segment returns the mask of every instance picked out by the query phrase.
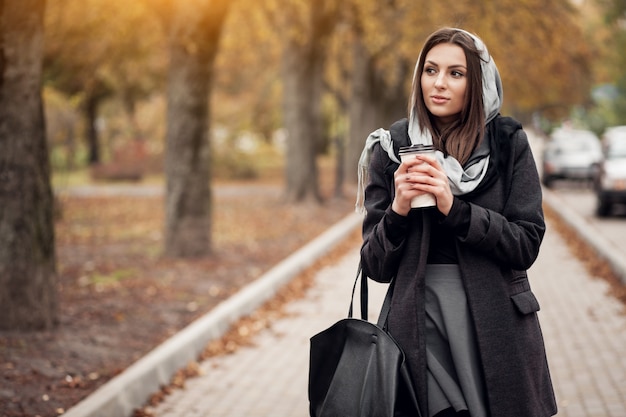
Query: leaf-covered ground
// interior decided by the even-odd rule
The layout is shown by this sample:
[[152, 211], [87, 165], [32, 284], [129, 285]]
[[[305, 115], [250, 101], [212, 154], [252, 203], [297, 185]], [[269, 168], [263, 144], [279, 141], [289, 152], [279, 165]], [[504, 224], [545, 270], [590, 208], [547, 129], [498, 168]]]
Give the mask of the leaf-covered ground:
[[[230, 185], [216, 187], [213, 237], [214, 255], [203, 259], [173, 260], [162, 257], [164, 211], [162, 198], [157, 196], [73, 196], [66, 193], [60, 197], [61, 215], [56, 225], [60, 307], [60, 324], [54, 331], [25, 333], [0, 332], [0, 411], [2, 416], [55, 416], [61, 414], [163, 341], [206, 312], [350, 213], [354, 202], [351, 195], [341, 199], [327, 199], [324, 205], [305, 204], [288, 206], [282, 202], [280, 186]], [[225, 349], [214, 346], [208, 349]]]

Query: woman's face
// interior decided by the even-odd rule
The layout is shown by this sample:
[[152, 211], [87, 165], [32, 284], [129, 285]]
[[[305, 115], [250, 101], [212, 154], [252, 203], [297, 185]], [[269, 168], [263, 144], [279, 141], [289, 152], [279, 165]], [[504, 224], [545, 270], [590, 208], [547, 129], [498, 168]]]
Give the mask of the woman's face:
[[436, 126], [440, 128], [452, 122], [458, 118], [465, 104], [467, 85], [467, 64], [464, 51], [460, 46], [450, 43], [442, 43], [435, 46], [427, 53], [421, 78], [421, 87], [424, 101], [427, 108], [435, 118]]

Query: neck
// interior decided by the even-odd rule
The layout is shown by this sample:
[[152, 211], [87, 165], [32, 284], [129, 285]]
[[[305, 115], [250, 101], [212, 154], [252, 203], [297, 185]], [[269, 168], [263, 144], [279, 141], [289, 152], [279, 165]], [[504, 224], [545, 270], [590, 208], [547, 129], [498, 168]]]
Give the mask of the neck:
[[458, 115], [454, 115], [456, 116], [446, 117], [433, 117], [433, 122], [434, 126], [440, 134], [445, 131], [456, 123], [459, 119]]

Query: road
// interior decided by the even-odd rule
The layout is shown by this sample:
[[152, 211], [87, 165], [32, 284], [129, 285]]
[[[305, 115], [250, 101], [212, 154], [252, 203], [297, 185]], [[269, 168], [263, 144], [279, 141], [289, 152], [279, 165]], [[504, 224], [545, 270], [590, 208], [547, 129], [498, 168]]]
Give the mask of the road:
[[[626, 246], [626, 207], [615, 207], [613, 215], [605, 218], [600, 218], [595, 215], [596, 203], [596, 198], [590, 183], [562, 180], [555, 180], [550, 189], [545, 188], [545, 193], [551, 193], [558, 201], [567, 206], [568, 210], [572, 211], [585, 222], [589, 230], [597, 234], [616, 251], [623, 253]], [[540, 136], [531, 130], [527, 130], [528, 136], [538, 168], [541, 172], [542, 163], [541, 158], [544, 142]]]

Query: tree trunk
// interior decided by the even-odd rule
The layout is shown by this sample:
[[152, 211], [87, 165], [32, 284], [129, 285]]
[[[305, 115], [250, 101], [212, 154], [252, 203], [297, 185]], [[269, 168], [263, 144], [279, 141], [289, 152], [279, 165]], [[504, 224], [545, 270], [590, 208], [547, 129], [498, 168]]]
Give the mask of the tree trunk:
[[356, 183], [358, 162], [367, 137], [370, 133], [380, 127], [380, 117], [376, 103], [373, 99], [374, 85], [373, 63], [365, 47], [360, 40], [356, 39], [353, 45], [353, 72], [351, 96], [349, 107], [349, 138], [345, 153], [344, 174], [345, 180], [351, 183]]
[[209, 101], [213, 76], [213, 65], [218, 46], [220, 32], [230, 1], [226, 0], [173, 1], [173, 19], [170, 36], [170, 63], [169, 74], [165, 170], [166, 174], [166, 196], [165, 255], [173, 257], [196, 257], [211, 253], [211, 215], [212, 209], [210, 181], [210, 143], [209, 139], [210, 121]]
[[[321, 109], [326, 48], [329, 36], [333, 31], [337, 18], [338, 8], [332, 0], [310, 0], [308, 7], [308, 17], [300, 20], [311, 25], [307, 28], [298, 28], [307, 36], [305, 40], [287, 36], [282, 62], [283, 80], [283, 109], [284, 123], [288, 133], [286, 171], [286, 200], [292, 202], [301, 202], [308, 199], [320, 203], [322, 199], [319, 189], [317, 159], [317, 151], [322, 140], [323, 130], [322, 109]], [[287, 19], [295, 21], [299, 19]]]
[[400, 62], [384, 66], [385, 71], [396, 71], [398, 75], [394, 85], [389, 85], [382, 74], [378, 74], [375, 65], [375, 58], [370, 55], [361, 40], [356, 38], [353, 45], [353, 73], [351, 97], [349, 107], [349, 135], [344, 164], [345, 169], [344, 176], [345, 180], [352, 183], [356, 183], [358, 162], [366, 140], [367, 136], [378, 128], [388, 129], [393, 122], [406, 116], [408, 94], [405, 90], [405, 79], [408, 75], [407, 64]]
[[0, 1], [0, 305], [2, 309], [0, 316], [0, 329], [49, 329], [57, 323], [57, 304], [54, 229], [53, 218], [53, 197], [50, 182], [50, 168], [45, 133], [45, 125], [41, 92], [44, 0]]
[[94, 165], [100, 163], [100, 148], [99, 137], [97, 127], [97, 119], [99, 99], [92, 95], [88, 95], [84, 104], [84, 108], [86, 128], [86, 133], [88, 156], [88, 165]]
[[294, 42], [288, 42], [283, 54], [283, 87], [284, 91], [283, 108], [284, 122], [288, 133], [286, 157], [286, 200], [292, 202], [300, 202], [306, 200], [321, 201], [321, 196], [319, 190], [316, 154], [319, 124], [315, 116], [314, 105], [320, 102], [313, 96], [317, 91], [314, 78], [314, 65], [309, 49]]

